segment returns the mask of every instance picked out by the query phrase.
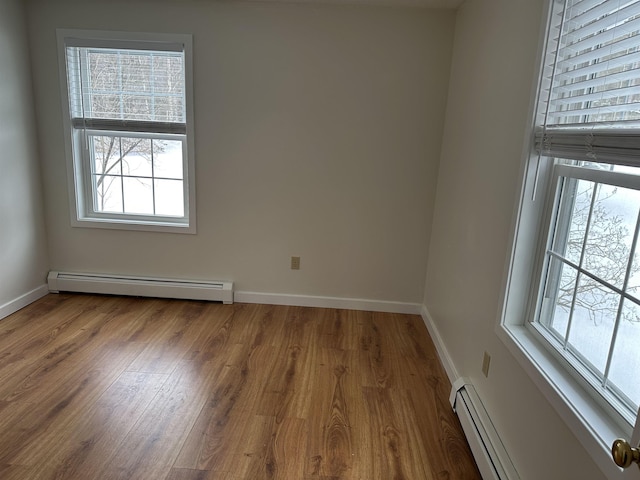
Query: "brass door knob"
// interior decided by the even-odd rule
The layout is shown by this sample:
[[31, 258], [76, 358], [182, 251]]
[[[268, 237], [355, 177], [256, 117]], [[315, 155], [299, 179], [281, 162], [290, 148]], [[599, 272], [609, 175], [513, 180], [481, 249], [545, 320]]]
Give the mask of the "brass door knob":
[[612, 454], [614, 462], [620, 467], [625, 468], [629, 467], [632, 463], [636, 463], [640, 468], [640, 449], [633, 447], [624, 439], [616, 439], [612, 446]]

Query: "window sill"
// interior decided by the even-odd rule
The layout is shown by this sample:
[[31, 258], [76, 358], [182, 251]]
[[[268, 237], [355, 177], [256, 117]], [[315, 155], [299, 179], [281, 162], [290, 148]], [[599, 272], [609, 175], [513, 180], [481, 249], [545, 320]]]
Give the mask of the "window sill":
[[158, 232], [186, 234], [197, 234], [195, 225], [147, 221], [143, 222], [130, 220], [85, 218], [79, 219], [72, 219], [72, 227], [91, 228], [110, 229], [136, 231]]
[[557, 359], [541, 345], [534, 335], [526, 327], [519, 325], [499, 325], [496, 332], [499, 337], [579, 441], [594, 462], [608, 478], [622, 478], [622, 470], [615, 465], [611, 457], [611, 445], [616, 438], [629, 437], [630, 433], [626, 432], [610, 418], [603, 417], [601, 407], [559, 363]]

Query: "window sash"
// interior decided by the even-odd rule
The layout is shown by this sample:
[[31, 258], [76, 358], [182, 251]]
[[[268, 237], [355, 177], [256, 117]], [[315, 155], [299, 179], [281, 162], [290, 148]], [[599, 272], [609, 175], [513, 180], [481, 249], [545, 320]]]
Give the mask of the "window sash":
[[[157, 222], [180, 225], [184, 224], [185, 220], [189, 218], [187, 155], [187, 140], [186, 135], [147, 132], [89, 129], [83, 129], [75, 131], [82, 145], [82, 173], [85, 189], [84, 198], [89, 201], [86, 202], [87, 216], [96, 219], [138, 222], [148, 223], [150, 219]], [[182, 162], [182, 178], [165, 177], [155, 174], [140, 176], [153, 182], [157, 180], [165, 180], [180, 181], [182, 185], [182, 215], [167, 215], [159, 213], [137, 213], [105, 211], [97, 207], [98, 198], [94, 180], [95, 172], [94, 153], [90, 146], [93, 137], [112, 136], [118, 138], [142, 138], [152, 140], [160, 140], [179, 141], [182, 146], [181, 158]], [[120, 173], [115, 175], [129, 178], [134, 178], [139, 176]], [[154, 192], [154, 211], [156, 200]]]
[[[584, 267], [581, 258], [579, 262], [570, 260], [565, 253], [554, 250], [557, 237], [565, 227], [560, 216], [562, 205], [563, 181], [572, 180], [582, 180], [604, 185], [616, 186], [640, 191], [640, 176], [636, 175], [557, 163], [553, 168], [549, 200], [553, 205], [548, 231], [543, 237], [545, 242], [544, 257], [537, 294], [535, 312], [528, 326], [538, 333], [543, 340], [576, 377], [581, 382], [596, 395], [602, 399], [602, 407], [620, 424], [631, 428], [635, 423], [638, 405], [610, 380], [610, 370], [621, 318], [622, 303], [627, 301], [640, 306], [640, 299], [627, 291], [629, 273], [638, 241], [638, 218], [636, 218], [632, 245], [627, 262], [627, 271], [624, 284], [618, 287]], [[563, 336], [555, 331], [550, 324], [550, 309], [554, 308], [555, 299], [549, 297], [548, 286], [559, 280], [554, 278], [551, 265], [554, 260], [577, 271], [574, 287], [578, 285], [581, 276], [596, 282], [619, 297], [618, 309], [606, 357], [606, 365], [602, 372], [594, 366], [580, 349], [571, 345], [569, 341], [573, 304], [569, 316], [567, 330]], [[559, 269], [554, 274], [560, 276]]]

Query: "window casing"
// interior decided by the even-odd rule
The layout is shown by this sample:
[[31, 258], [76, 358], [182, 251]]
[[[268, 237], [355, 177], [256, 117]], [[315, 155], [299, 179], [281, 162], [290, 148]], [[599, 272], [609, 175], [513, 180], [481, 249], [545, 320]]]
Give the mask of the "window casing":
[[72, 224], [76, 226], [195, 233], [195, 185], [194, 178], [191, 37], [187, 35], [140, 34], [73, 30], [58, 30], [58, 39], [63, 103], [69, 107], [64, 109]]
[[638, 245], [640, 207], [640, 1], [584, 0], [549, 0], [548, 22], [541, 54], [540, 78], [535, 101], [530, 141], [525, 150], [524, 178], [505, 288], [505, 296], [498, 333], [606, 475], [613, 478], [621, 473], [610, 459], [610, 443], [619, 436], [640, 440], [639, 430], [636, 426], [640, 393], [636, 374], [640, 365], [640, 252]]

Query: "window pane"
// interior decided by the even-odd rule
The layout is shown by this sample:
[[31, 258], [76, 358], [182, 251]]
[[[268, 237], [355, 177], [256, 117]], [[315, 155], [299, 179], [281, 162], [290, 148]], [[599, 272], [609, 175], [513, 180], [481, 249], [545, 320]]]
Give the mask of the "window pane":
[[123, 168], [123, 175], [151, 177], [152, 173], [151, 162], [152, 156], [150, 139], [136, 138], [132, 138], [122, 137]]
[[118, 82], [118, 74], [117, 69], [118, 57], [117, 53], [102, 52], [87, 50], [87, 56], [89, 79], [89, 89], [94, 92], [110, 92], [117, 88]]
[[595, 187], [593, 182], [568, 178], [564, 178], [563, 188], [554, 241], [553, 250], [578, 266], [580, 261], [591, 203]]
[[158, 55], [153, 55], [153, 69], [156, 74], [154, 78], [154, 88], [157, 93], [168, 93], [173, 94], [180, 98], [184, 97], [184, 75], [182, 58], [178, 56]]
[[85, 116], [89, 118], [98, 118], [102, 119], [111, 118], [115, 118], [116, 116], [115, 112], [119, 111], [121, 102], [120, 94], [100, 94], [92, 93], [87, 96], [90, 110], [85, 113]]
[[108, 174], [113, 175], [117, 175], [121, 173], [120, 150], [120, 138], [112, 136], [91, 136], [90, 139], [93, 151], [93, 173], [100, 175]]
[[151, 87], [148, 76], [144, 72], [151, 72], [151, 59], [149, 55], [129, 52], [119, 52], [120, 69], [122, 90], [129, 92], [151, 92]]
[[604, 373], [620, 298], [616, 293], [585, 275], [580, 275], [569, 335], [569, 344], [603, 375]]
[[594, 207], [585, 250], [584, 268], [602, 279], [619, 288], [623, 288], [638, 212], [639, 192], [621, 187], [600, 184], [598, 190]]
[[640, 301], [640, 244], [636, 249], [633, 260], [628, 283], [627, 293], [634, 297], [636, 300]]
[[621, 322], [617, 334], [609, 374], [609, 380], [633, 402], [631, 408], [636, 411], [640, 402], [640, 382], [637, 374], [640, 370], [640, 306], [626, 299], [623, 305]]
[[125, 94], [121, 96], [122, 100], [123, 110], [127, 112], [126, 118], [130, 120], [154, 120], [153, 113], [152, 98], [148, 96]]
[[154, 214], [152, 180], [144, 178], [129, 178], [125, 177], [123, 180], [124, 196], [124, 213], [133, 214]]
[[184, 211], [183, 182], [180, 180], [155, 180], [156, 210], [156, 215], [179, 216], [184, 216]]
[[154, 166], [154, 176], [164, 178], [183, 179], [183, 145], [182, 141], [164, 140], [153, 140]]
[[184, 103], [182, 97], [168, 96], [154, 97], [154, 120], [162, 122], [179, 122], [183, 121], [184, 115]]
[[95, 203], [94, 207], [96, 212], [115, 213], [123, 213], [122, 194], [122, 185], [120, 176], [110, 175], [93, 175], [93, 186], [95, 194]]
[[577, 270], [552, 257], [549, 265], [549, 269], [545, 289], [545, 301], [550, 303], [551, 310], [542, 323], [560, 339], [563, 343], [566, 338], [569, 316], [571, 309], [577, 276]]

